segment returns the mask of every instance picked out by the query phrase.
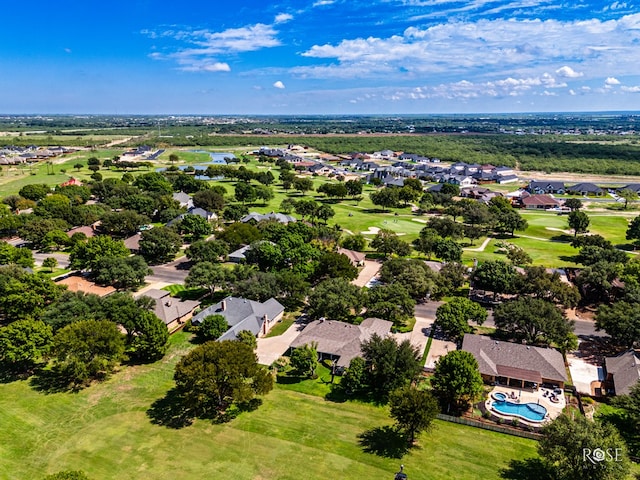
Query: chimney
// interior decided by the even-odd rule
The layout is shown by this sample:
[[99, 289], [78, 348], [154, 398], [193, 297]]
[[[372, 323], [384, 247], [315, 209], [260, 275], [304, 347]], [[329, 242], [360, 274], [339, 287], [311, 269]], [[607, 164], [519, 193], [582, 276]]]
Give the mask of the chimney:
[[168, 307], [172, 306], [171, 305], [171, 300], [168, 301], [164, 304]]
[[265, 313], [263, 316], [263, 326], [262, 324], [263, 335], [266, 335], [267, 331], [268, 317]]
[[222, 300], [221, 303], [221, 309], [222, 311], [226, 311], [226, 300]]

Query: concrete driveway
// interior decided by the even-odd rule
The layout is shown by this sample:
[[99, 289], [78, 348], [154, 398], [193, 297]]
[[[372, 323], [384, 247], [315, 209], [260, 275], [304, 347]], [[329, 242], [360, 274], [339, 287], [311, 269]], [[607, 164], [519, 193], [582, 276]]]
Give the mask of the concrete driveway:
[[257, 348], [256, 353], [258, 357], [258, 363], [269, 366], [286, 352], [294, 339], [298, 336], [305, 326], [299, 319], [291, 325], [283, 334], [274, 337], [258, 338], [257, 341]]
[[365, 264], [363, 269], [359, 273], [358, 277], [350, 283], [360, 287], [363, 287], [375, 277], [376, 277], [382, 265], [380, 262], [371, 260], [365, 260]]
[[594, 389], [599, 388], [604, 380], [604, 374], [603, 367], [589, 362], [577, 355], [578, 352], [567, 353], [567, 360], [573, 383], [579, 393], [589, 395], [595, 395]]

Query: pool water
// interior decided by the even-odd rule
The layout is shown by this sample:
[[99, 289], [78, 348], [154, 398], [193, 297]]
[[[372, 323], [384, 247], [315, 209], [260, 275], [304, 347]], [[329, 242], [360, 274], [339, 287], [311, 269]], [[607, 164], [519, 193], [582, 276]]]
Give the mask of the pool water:
[[520, 416], [525, 419], [538, 422], [544, 420], [547, 413], [546, 409], [544, 406], [534, 403], [517, 404], [512, 402], [497, 400], [493, 402], [492, 406], [496, 411], [506, 415]]

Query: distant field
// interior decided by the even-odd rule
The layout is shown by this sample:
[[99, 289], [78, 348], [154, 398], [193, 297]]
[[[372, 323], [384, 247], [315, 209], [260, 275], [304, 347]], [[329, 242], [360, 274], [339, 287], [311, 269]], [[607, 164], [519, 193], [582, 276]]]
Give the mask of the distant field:
[[172, 348], [167, 358], [159, 364], [127, 368], [103, 384], [95, 385], [77, 394], [65, 393], [44, 394], [35, 391], [24, 381], [0, 384], [0, 478], [37, 480], [46, 474], [65, 469], [82, 469], [94, 480], [119, 479], [201, 479], [205, 478], [319, 480], [346, 478], [387, 479], [404, 463], [411, 479], [497, 479], [512, 459], [522, 460], [537, 455], [534, 441], [437, 421], [434, 430], [421, 436], [418, 447], [401, 459], [387, 458], [364, 452], [358, 444], [358, 435], [368, 430], [391, 424], [386, 408], [353, 402], [336, 403], [294, 390], [322, 393], [327, 391], [327, 384], [279, 386], [264, 399], [264, 404], [256, 411], [244, 414], [227, 424], [215, 425], [203, 420], [179, 430], [153, 425], [144, 412], [171, 387], [173, 365], [189, 346], [186, 333], [181, 332], [172, 336]]

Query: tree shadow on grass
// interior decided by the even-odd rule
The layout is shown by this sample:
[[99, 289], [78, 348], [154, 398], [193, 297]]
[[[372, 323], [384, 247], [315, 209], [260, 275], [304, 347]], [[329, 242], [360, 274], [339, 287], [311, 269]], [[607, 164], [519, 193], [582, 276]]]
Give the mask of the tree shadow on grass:
[[371, 453], [382, 457], [400, 459], [409, 451], [409, 445], [406, 436], [397, 429], [391, 426], [384, 426], [365, 431], [358, 436], [360, 445], [365, 453]]
[[75, 382], [68, 376], [63, 374], [53, 369], [45, 369], [40, 371], [30, 379], [30, 386], [35, 390], [42, 393], [48, 394], [68, 392], [75, 393], [79, 392], [88, 385]]
[[180, 429], [193, 424], [194, 416], [190, 409], [185, 406], [183, 400], [176, 389], [174, 388], [167, 392], [165, 396], [153, 402], [152, 406], [145, 412], [153, 424], [163, 426], [174, 429]]
[[508, 480], [553, 480], [555, 477], [546, 465], [538, 458], [530, 458], [523, 460], [511, 460], [508, 467], [500, 472], [501, 477]]

